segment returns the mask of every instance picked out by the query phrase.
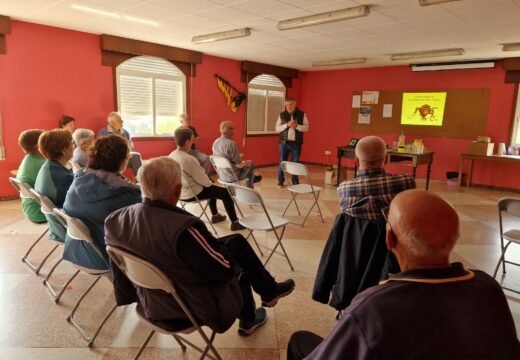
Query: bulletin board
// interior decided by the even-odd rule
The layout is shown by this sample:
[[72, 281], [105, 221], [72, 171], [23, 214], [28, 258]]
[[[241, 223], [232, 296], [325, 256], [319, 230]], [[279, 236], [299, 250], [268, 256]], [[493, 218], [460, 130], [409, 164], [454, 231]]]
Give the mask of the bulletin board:
[[[389, 133], [393, 134], [403, 132], [407, 135], [416, 135], [474, 139], [480, 135], [485, 135], [485, 131], [487, 122], [490, 93], [490, 89], [458, 89], [452, 90], [388, 91], [380, 91], [377, 104], [365, 105], [360, 106], [371, 106], [370, 124], [358, 123], [360, 108], [351, 108], [350, 128], [352, 132], [373, 133]], [[444, 113], [444, 120], [442, 126], [401, 125], [401, 111], [404, 92], [439, 92], [446, 91], [446, 99]], [[392, 110], [391, 117], [383, 117], [383, 108], [385, 104], [392, 104]], [[351, 94], [362, 96], [362, 91], [355, 91]]]

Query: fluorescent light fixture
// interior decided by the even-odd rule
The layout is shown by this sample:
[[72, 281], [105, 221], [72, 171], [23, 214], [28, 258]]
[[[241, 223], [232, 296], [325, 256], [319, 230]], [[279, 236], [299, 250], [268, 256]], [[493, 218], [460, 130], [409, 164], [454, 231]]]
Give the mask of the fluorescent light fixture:
[[120, 20], [121, 16], [119, 14], [98, 9], [80, 5], [76, 4], [73, 4], [69, 6], [74, 9], [95, 14], [114, 18], [119, 18]]
[[363, 5], [365, 6], [360, 6], [349, 8], [307, 16], [280, 21], [277, 26], [278, 30], [287, 30], [311, 26], [357, 18], [361, 17], [368, 16], [370, 12], [369, 6]]
[[419, 4], [420, 6], [424, 6], [435, 5], [450, 2], [459, 1], [461, 0], [419, 0]]
[[454, 48], [452, 49], [446, 49], [427, 51], [422, 51], [406, 53], [392, 54], [391, 56], [391, 60], [407, 60], [423, 58], [439, 57], [463, 55], [465, 53], [464, 49], [460, 48]]
[[413, 72], [437, 71], [448, 70], [453, 70], [474, 69], [495, 68], [495, 61], [483, 60], [480, 61], [454, 62], [447, 63], [427, 64], [412, 64], [410, 65], [412, 73]]
[[504, 52], [511, 51], [520, 51], [520, 43], [509, 43], [505, 44], [502, 44], [502, 51], [506, 51]]
[[160, 24], [156, 22], [151, 20], [144, 19], [126, 15], [122, 15], [124, 19], [129, 21], [138, 23], [151, 26], [158, 27], [159, 25]]
[[338, 59], [323, 61], [317, 61], [313, 62], [313, 66], [315, 67], [328, 66], [335, 66], [340, 65], [357, 64], [364, 63], [366, 62], [366, 58], [346, 58], [342, 59]]
[[243, 28], [232, 30], [220, 32], [208, 34], [196, 36], [192, 37], [192, 43], [197, 44], [212, 42], [231, 39], [249, 36], [251, 35], [251, 29], [246, 27], [247, 28]]

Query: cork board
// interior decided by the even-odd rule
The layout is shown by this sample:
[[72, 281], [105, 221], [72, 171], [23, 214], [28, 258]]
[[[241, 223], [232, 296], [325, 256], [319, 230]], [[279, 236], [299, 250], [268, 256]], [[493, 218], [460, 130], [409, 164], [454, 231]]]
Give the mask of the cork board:
[[[407, 135], [416, 135], [474, 139], [480, 135], [484, 135], [487, 123], [490, 91], [489, 89], [459, 89], [455, 90], [380, 91], [378, 104], [364, 105], [372, 108], [370, 124], [358, 124], [359, 108], [351, 108], [350, 128], [352, 132], [371, 133], [388, 133], [394, 134], [402, 131]], [[443, 126], [401, 125], [402, 92], [443, 92], [447, 92], [444, 115]], [[392, 118], [383, 118], [383, 104], [393, 104]], [[362, 95], [362, 91], [356, 91], [351, 95]]]

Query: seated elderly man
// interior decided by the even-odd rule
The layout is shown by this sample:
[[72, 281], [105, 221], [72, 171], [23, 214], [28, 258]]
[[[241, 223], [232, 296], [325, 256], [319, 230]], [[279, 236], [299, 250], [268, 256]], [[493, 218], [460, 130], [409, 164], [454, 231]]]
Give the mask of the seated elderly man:
[[207, 175], [211, 177], [212, 171], [212, 166], [208, 155], [198, 149], [197, 149], [196, 145], [199, 141], [199, 136], [196, 130], [191, 124], [191, 119], [189, 114], [185, 113], [179, 115], [180, 123], [182, 128], [187, 129], [191, 129], [194, 137], [193, 142], [190, 149], [189, 148], [188, 154], [191, 155], [197, 159], [204, 169]]
[[87, 151], [90, 145], [94, 142], [94, 134], [93, 130], [80, 128], [76, 130], [73, 134], [73, 139], [76, 146], [73, 153], [73, 158], [70, 160], [75, 163], [81, 167], [86, 167], [88, 163], [88, 155]]
[[129, 142], [130, 151], [130, 159], [128, 163], [128, 167], [132, 170], [134, 176], [136, 176], [139, 168], [142, 164], [141, 156], [140, 153], [134, 151], [134, 146], [130, 134], [127, 130], [123, 128], [123, 121], [121, 115], [117, 112], [110, 112], [107, 117], [108, 126], [100, 129], [97, 134], [97, 138], [109, 135], [116, 135], [120, 136], [124, 138]]
[[459, 237], [459, 221], [457, 213], [450, 205], [437, 195], [423, 190], [408, 190], [397, 195], [391, 203], [388, 219], [386, 238], [387, 246], [398, 259], [402, 272], [390, 275], [388, 280], [359, 294], [345, 311], [343, 317], [329, 336], [324, 339], [310, 332], [298, 332], [292, 335], [288, 347], [288, 360], [301, 359], [451, 359], [496, 359], [507, 360], [520, 359], [520, 348], [512, 315], [501, 287], [494, 279], [482, 271], [465, 269], [461, 263], [449, 263], [449, 256]]
[[[234, 124], [230, 121], [223, 121], [220, 125], [221, 136], [215, 140], [212, 147], [213, 155], [219, 156], [227, 158], [233, 167], [233, 170], [238, 180], [247, 179], [246, 186], [253, 189], [253, 184], [262, 180], [262, 175], [254, 176], [254, 167], [251, 160], [242, 161], [237, 143], [233, 140], [234, 132]], [[227, 170], [219, 170], [218, 174], [221, 180], [227, 182], [235, 182], [235, 176]]]
[[361, 139], [357, 144], [355, 149], [356, 163], [358, 169], [356, 178], [342, 182], [339, 186], [337, 190], [340, 200], [341, 211], [353, 217], [367, 218], [373, 220], [382, 220], [381, 210], [388, 207], [393, 197], [402, 191], [409, 189], [416, 188], [415, 180], [411, 176], [404, 174], [394, 175], [386, 174], [384, 167], [389, 158], [386, 152], [386, 144], [382, 139], [376, 136], [368, 136]]
[[[294, 288], [294, 281], [290, 279], [278, 284], [264, 267], [245, 238], [238, 234], [215, 239], [200, 219], [176, 207], [181, 191], [181, 169], [178, 163], [169, 157], [153, 158], [141, 168], [138, 176], [144, 199], [143, 203], [133, 205], [115, 212], [108, 217], [105, 224], [106, 240], [108, 245], [126, 249], [159, 267], [174, 282], [179, 293], [190, 307], [196, 319], [218, 332], [224, 332], [239, 318], [239, 335], [249, 335], [266, 322], [267, 315], [264, 308], [256, 308], [252, 289], [261, 296], [263, 307], [273, 307], [280, 298], [289, 295]], [[141, 304], [148, 319], [166, 328], [177, 329], [190, 326], [185, 316], [171, 296], [161, 291], [133, 287], [119, 270], [113, 267], [116, 296], [119, 306], [137, 301]]]

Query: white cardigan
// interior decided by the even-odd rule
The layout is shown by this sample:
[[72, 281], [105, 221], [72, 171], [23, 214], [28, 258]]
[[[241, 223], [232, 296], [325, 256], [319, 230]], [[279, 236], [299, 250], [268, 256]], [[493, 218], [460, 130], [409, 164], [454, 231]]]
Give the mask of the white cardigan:
[[177, 149], [170, 153], [169, 157], [178, 162], [181, 167], [182, 172], [182, 182], [181, 199], [189, 199], [200, 193], [204, 187], [210, 187], [212, 184], [204, 169], [200, 164], [196, 158], [186, 152]]

